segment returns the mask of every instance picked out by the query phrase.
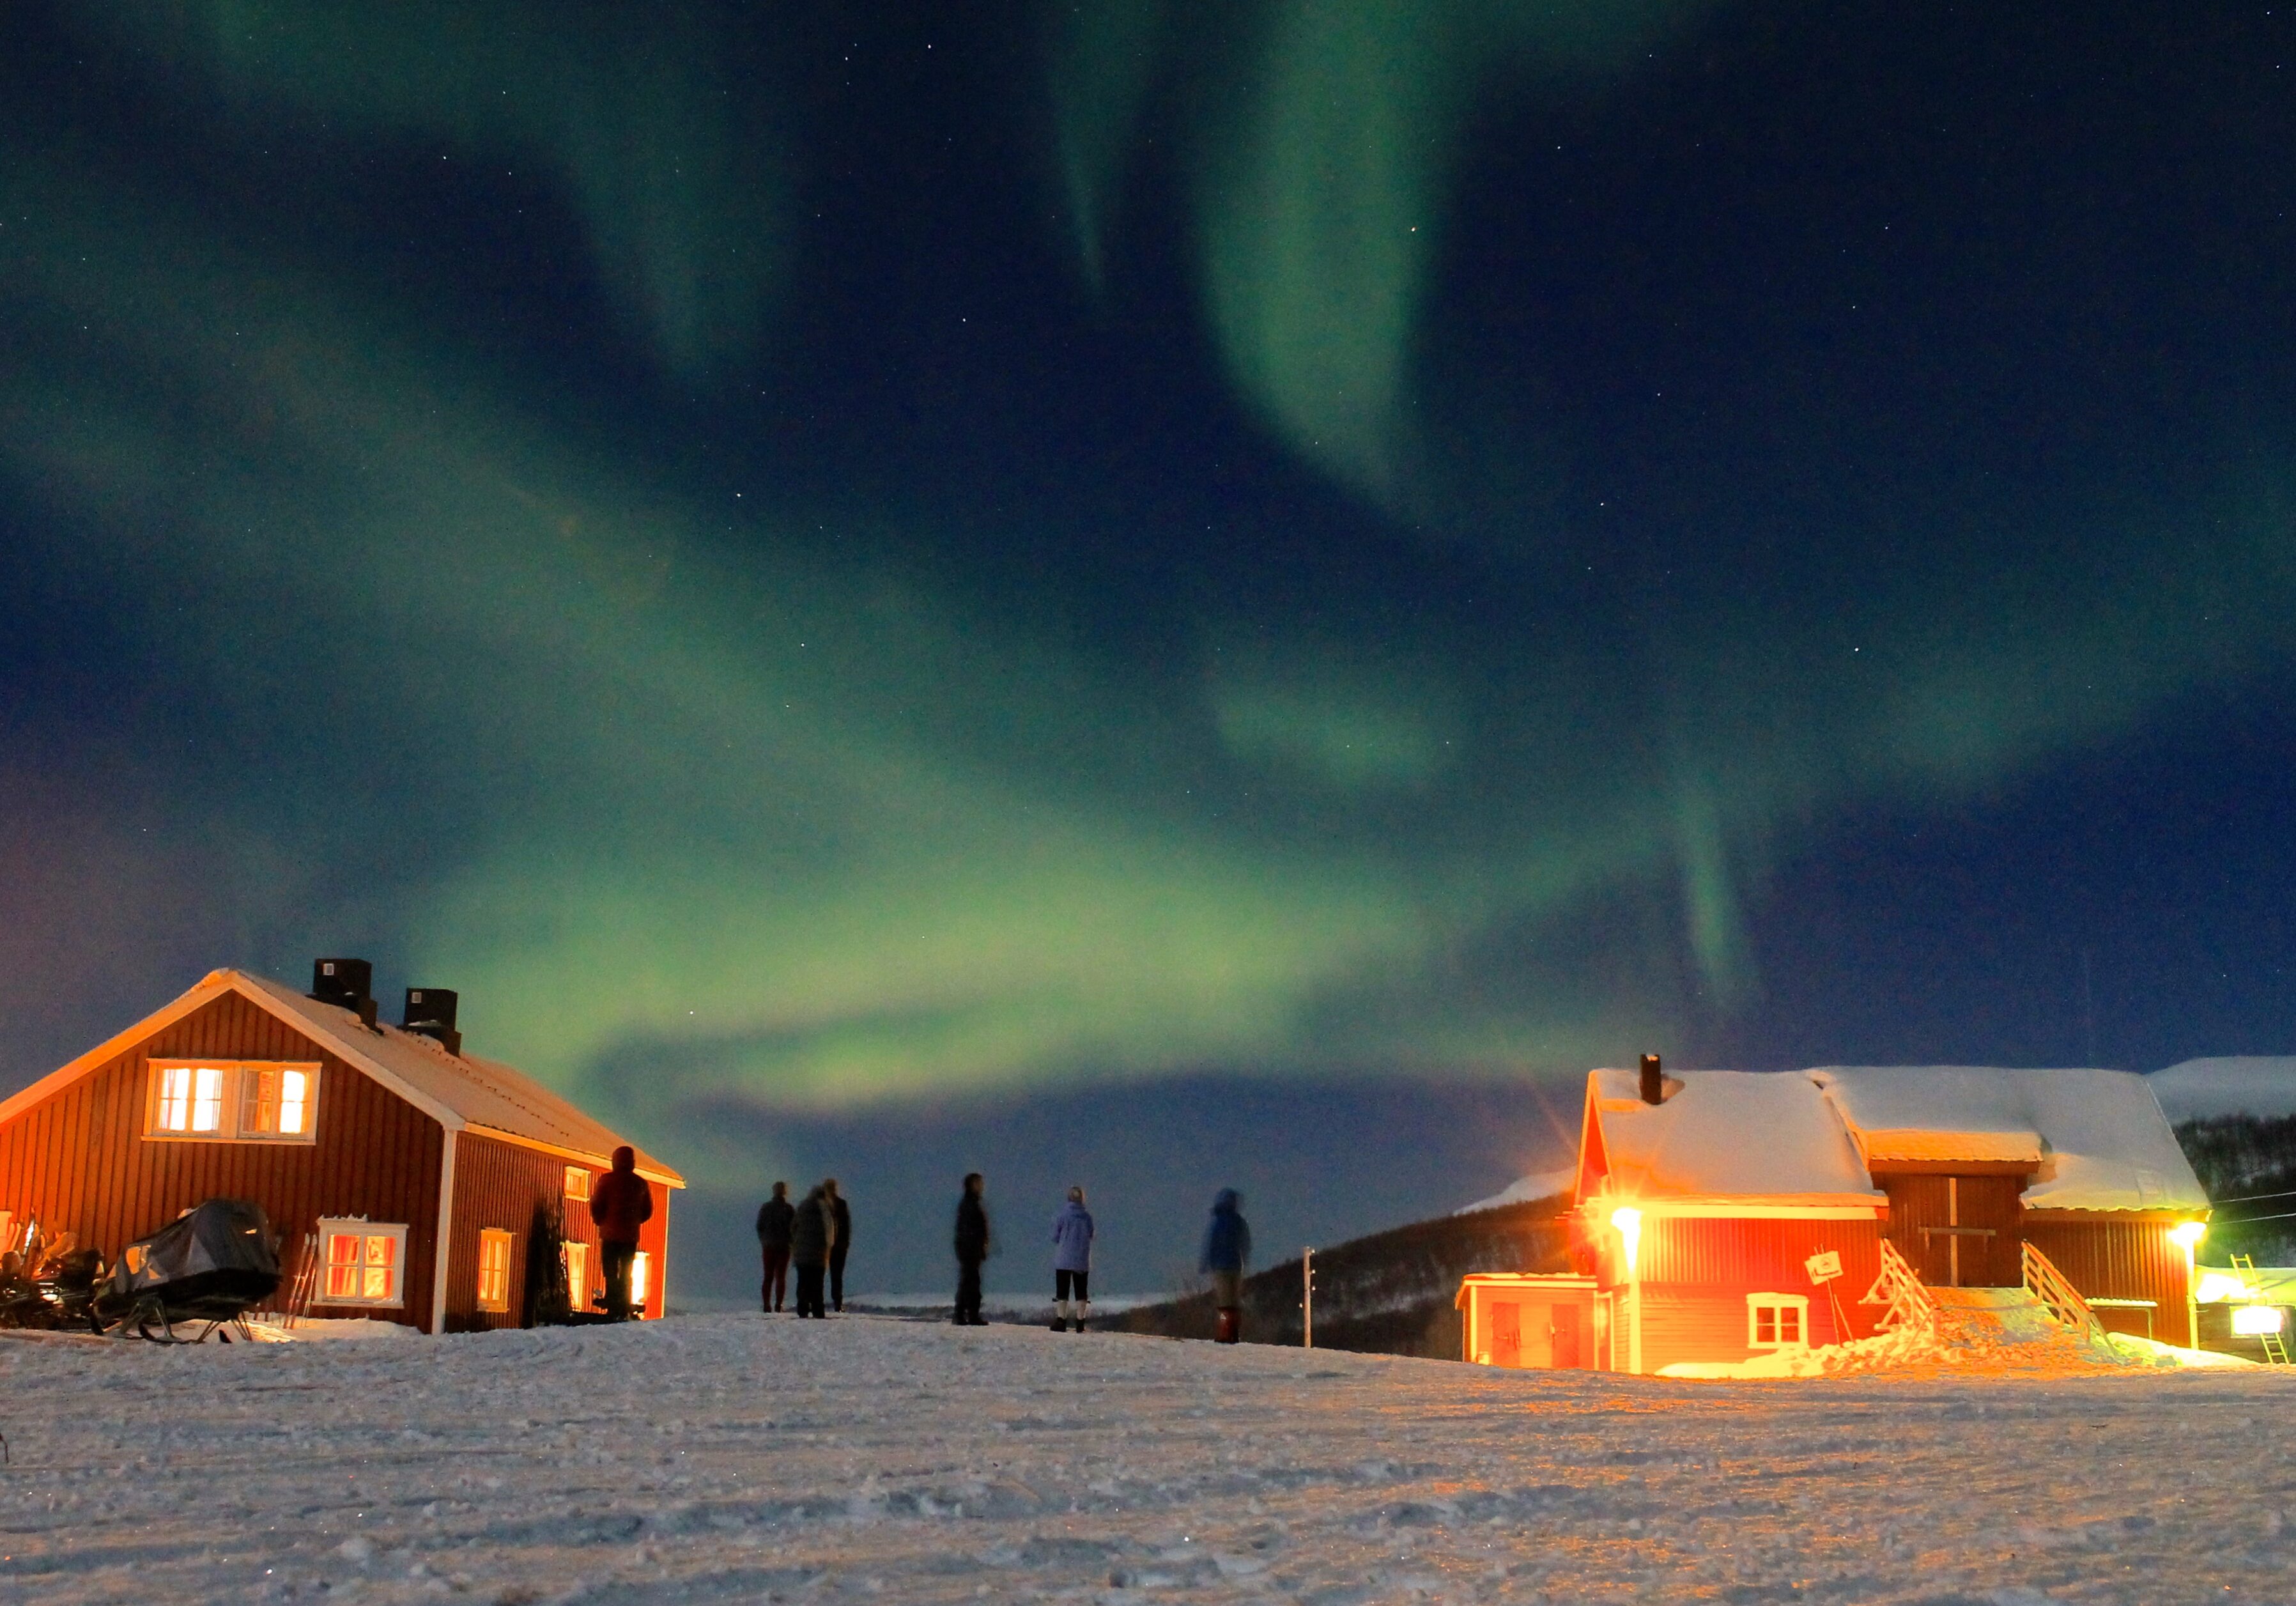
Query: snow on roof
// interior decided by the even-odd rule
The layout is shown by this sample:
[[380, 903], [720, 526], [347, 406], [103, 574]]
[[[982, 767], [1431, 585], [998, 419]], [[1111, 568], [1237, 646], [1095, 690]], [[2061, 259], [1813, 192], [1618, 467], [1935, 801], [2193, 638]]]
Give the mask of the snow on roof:
[[1571, 1192], [1577, 1173], [1575, 1166], [1529, 1175], [1518, 1179], [1500, 1192], [1460, 1208], [1451, 1214], [1458, 1216], [1568, 1194]]
[[2269, 1118], [2296, 1114], [2296, 1056], [2231, 1056], [2188, 1060], [2153, 1073], [2147, 1078], [2161, 1108], [2171, 1122], [2242, 1114]]
[[[466, 1126], [560, 1149], [604, 1168], [613, 1150], [627, 1141], [540, 1083], [504, 1064], [468, 1054], [452, 1054], [433, 1038], [381, 1023], [371, 1031], [348, 1009], [321, 1002], [273, 979], [227, 969], [213, 974], [289, 1017], [299, 1028], [328, 1044], [343, 1058], [365, 1069], [380, 1068], [435, 1104], [453, 1112]], [[640, 1150], [636, 1168], [658, 1181], [683, 1186], [680, 1175]]]
[[1669, 1094], [1656, 1107], [1641, 1102], [1637, 1071], [1603, 1068], [1589, 1073], [1588, 1103], [1608, 1159], [1611, 1192], [1630, 1196], [1869, 1203], [1880, 1198], [1841, 1125], [1816, 1086], [1806, 1077], [1787, 1073], [1696, 1071], [1669, 1077]]
[[2091, 1069], [2018, 1069], [1963, 1066], [1826, 1067], [1806, 1073], [1840, 1112], [1868, 1160], [2009, 1160], [2033, 1164], [2038, 1173], [2022, 1195], [2029, 1208], [2103, 1210], [2208, 1209], [2208, 1201], [2144, 1077], [2132, 1072]]

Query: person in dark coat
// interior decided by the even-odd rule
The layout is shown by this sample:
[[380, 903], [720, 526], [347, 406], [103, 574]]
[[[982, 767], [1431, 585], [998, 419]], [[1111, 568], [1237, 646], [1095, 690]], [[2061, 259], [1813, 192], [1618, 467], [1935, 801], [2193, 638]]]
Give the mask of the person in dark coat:
[[611, 1320], [619, 1321], [630, 1318], [630, 1276], [632, 1263], [638, 1250], [642, 1226], [654, 1213], [650, 1185], [635, 1173], [635, 1151], [625, 1144], [613, 1151], [611, 1170], [595, 1184], [589, 1204], [590, 1214], [599, 1231], [601, 1264], [606, 1284], [607, 1313]]
[[755, 1225], [763, 1259], [764, 1282], [761, 1295], [764, 1312], [772, 1313], [783, 1309], [786, 1295], [792, 1227], [795, 1209], [787, 1199], [788, 1182], [777, 1180], [773, 1185], [772, 1197], [760, 1207]]
[[851, 1240], [851, 1220], [849, 1204], [834, 1177], [824, 1180], [824, 1188], [832, 1213], [832, 1236], [827, 1265], [828, 1274], [829, 1302], [832, 1308], [841, 1313], [844, 1273]]
[[797, 1279], [797, 1316], [826, 1319], [822, 1289], [833, 1241], [834, 1220], [822, 1184], [816, 1184], [793, 1213], [791, 1259]]
[[[1085, 1204], [1086, 1193], [1080, 1184], [1070, 1188], [1066, 1200], [1053, 1225], [1056, 1315], [1051, 1325], [1054, 1332], [1071, 1329], [1081, 1333], [1089, 1315], [1088, 1282], [1095, 1224]], [[1071, 1294], [1075, 1301], [1072, 1315]]]
[[1250, 1231], [1240, 1209], [1240, 1195], [1232, 1188], [1222, 1188], [1216, 1196], [1200, 1257], [1200, 1270], [1210, 1274], [1218, 1321], [1217, 1342], [1234, 1344], [1241, 1340], [1242, 1280], [1250, 1252]]
[[991, 1233], [983, 1199], [984, 1179], [978, 1172], [966, 1175], [955, 1214], [954, 1245], [960, 1272], [954, 1319], [955, 1325], [985, 1325], [981, 1309], [980, 1266], [991, 1250]]

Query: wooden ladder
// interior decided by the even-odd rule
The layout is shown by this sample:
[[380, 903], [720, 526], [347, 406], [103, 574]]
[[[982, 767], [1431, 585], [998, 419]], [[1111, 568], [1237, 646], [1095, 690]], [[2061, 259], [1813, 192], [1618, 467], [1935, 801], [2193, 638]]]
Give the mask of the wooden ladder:
[[1938, 1306], [1906, 1261], [1886, 1238], [1880, 1242], [1880, 1273], [1859, 1303], [1866, 1305], [1883, 1305], [1888, 1307], [1876, 1324], [1878, 1331], [1891, 1331], [1906, 1324], [1934, 1332], [1938, 1313]]
[[[2267, 1364], [2286, 1366], [2292, 1364], [2285, 1336], [2280, 1330], [2258, 1335]], [[2233, 1270], [2241, 1275], [2243, 1287], [2254, 1292], [2254, 1269], [2252, 1255], [2234, 1252], [2229, 1256], [2229, 1263]]]
[[2024, 1285], [2062, 1327], [2087, 1330], [2093, 1337], [2103, 1340], [2106, 1331], [2083, 1297], [2043, 1253], [2027, 1241], [2021, 1247]]

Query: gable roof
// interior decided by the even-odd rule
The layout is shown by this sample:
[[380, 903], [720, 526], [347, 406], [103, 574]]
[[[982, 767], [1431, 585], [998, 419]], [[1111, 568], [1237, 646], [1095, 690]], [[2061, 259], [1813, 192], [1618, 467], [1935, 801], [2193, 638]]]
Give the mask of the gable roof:
[[2087, 1068], [2020, 1069], [1987, 1067], [1824, 1067], [1806, 1073], [1823, 1090], [1867, 1160], [2007, 1160], [2030, 1164], [2038, 1172], [2022, 1194], [2028, 1208], [2100, 1210], [2206, 1210], [2210, 1204], [2145, 1077], [2133, 1072]]
[[[1668, 1077], [1669, 1095], [1656, 1107], [1641, 1102], [1637, 1071], [1603, 1068], [1588, 1074], [1587, 1125], [1589, 1144], [1599, 1142], [1610, 1194], [1628, 1197], [1809, 1204], [1873, 1204], [1881, 1200], [1846, 1133], [1819, 1089], [1807, 1077], [1788, 1073], [1696, 1071]], [[1580, 1197], [1598, 1180], [1581, 1171]]]
[[[470, 1131], [605, 1168], [614, 1149], [627, 1141], [555, 1093], [512, 1067], [469, 1054], [452, 1054], [432, 1038], [383, 1024], [369, 1029], [352, 1011], [313, 999], [278, 981], [233, 969], [219, 969], [158, 1012], [0, 1103], [0, 1122], [32, 1106], [226, 993], [236, 993], [370, 1077], [452, 1131]], [[636, 1164], [640, 1175], [668, 1186], [685, 1187], [684, 1176], [640, 1149]]]

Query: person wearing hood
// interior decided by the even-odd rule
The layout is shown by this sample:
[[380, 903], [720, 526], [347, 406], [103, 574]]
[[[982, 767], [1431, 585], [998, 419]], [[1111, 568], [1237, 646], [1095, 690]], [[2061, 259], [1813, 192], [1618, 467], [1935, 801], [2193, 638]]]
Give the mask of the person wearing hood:
[[[1089, 1315], [1088, 1281], [1095, 1223], [1085, 1204], [1086, 1193], [1081, 1184], [1069, 1189], [1066, 1201], [1053, 1225], [1054, 1259], [1057, 1315], [1051, 1324], [1053, 1332], [1070, 1330], [1081, 1332]], [[1071, 1292], [1075, 1301], [1072, 1315]]]
[[776, 1181], [773, 1185], [772, 1197], [760, 1207], [755, 1225], [763, 1260], [762, 1305], [766, 1313], [781, 1311], [785, 1306], [794, 1209], [789, 1200], [787, 1181]]
[[1217, 1342], [1233, 1344], [1241, 1340], [1242, 1282], [1250, 1252], [1250, 1231], [1241, 1212], [1239, 1193], [1232, 1188], [1223, 1188], [1216, 1195], [1200, 1256], [1200, 1270], [1210, 1275], [1214, 1305], [1218, 1314]]
[[981, 1173], [966, 1174], [955, 1214], [954, 1247], [960, 1271], [954, 1320], [958, 1325], [983, 1325], [980, 1266], [991, 1250], [991, 1233], [983, 1196], [985, 1184]]
[[611, 1321], [630, 1319], [630, 1271], [639, 1246], [642, 1226], [654, 1213], [650, 1185], [635, 1172], [635, 1149], [625, 1144], [613, 1151], [611, 1171], [594, 1184], [588, 1208], [600, 1236], [600, 1260], [606, 1284], [607, 1315]]
[[790, 1259], [797, 1275], [797, 1316], [825, 1319], [824, 1281], [834, 1239], [834, 1219], [824, 1184], [815, 1184], [793, 1215]]

